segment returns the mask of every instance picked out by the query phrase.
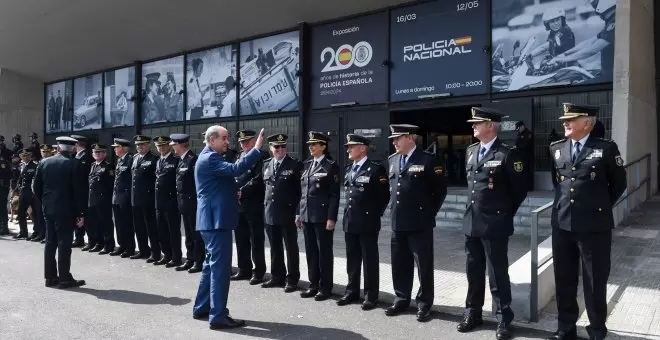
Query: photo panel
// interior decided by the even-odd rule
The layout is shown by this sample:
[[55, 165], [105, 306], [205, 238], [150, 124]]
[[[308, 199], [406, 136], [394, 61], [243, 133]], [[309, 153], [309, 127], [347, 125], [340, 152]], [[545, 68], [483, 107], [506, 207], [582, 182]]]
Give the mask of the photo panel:
[[133, 126], [135, 123], [135, 66], [110, 71], [105, 73], [104, 88], [104, 99], [105, 97], [104, 114], [105, 118], [104, 127], [114, 127]]
[[102, 87], [103, 75], [101, 73], [78, 78], [74, 79], [74, 98], [73, 127], [74, 131], [88, 130], [93, 129], [100, 129], [102, 125], [103, 115], [103, 102]]
[[142, 123], [145, 125], [158, 123], [183, 121], [183, 96], [184, 82], [183, 78], [184, 68], [184, 55], [144, 64], [142, 66], [142, 84], [141, 109]]
[[44, 107], [46, 112], [45, 117], [46, 117], [45, 128], [46, 133], [54, 133], [69, 132], [72, 130], [73, 108], [73, 100], [72, 96], [73, 90], [73, 82], [70, 80], [50, 84], [46, 86], [46, 102]]
[[233, 45], [229, 45], [189, 54], [186, 56], [187, 84], [186, 96], [187, 102], [186, 120], [195, 120], [212, 118], [236, 116], [236, 88], [235, 84], [237, 59], [236, 50]]

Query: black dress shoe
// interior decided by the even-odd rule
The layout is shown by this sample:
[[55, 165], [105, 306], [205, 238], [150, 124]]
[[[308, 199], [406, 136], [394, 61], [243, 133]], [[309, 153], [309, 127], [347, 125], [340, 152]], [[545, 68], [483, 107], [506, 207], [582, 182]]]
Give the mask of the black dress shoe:
[[406, 311], [408, 307], [403, 304], [393, 304], [393, 305], [387, 308], [385, 312], [386, 316], [395, 316], [400, 314]]
[[188, 270], [188, 273], [197, 273], [202, 271], [202, 265], [197, 265], [196, 263], [193, 267]]
[[483, 325], [483, 320], [481, 316], [471, 315], [466, 315], [463, 319], [457, 326], [457, 330], [462, 333], [468, 332], [473, 330], [479, 326]]
[[511, 327], [509, 323], [503, 322], [499, 322], [497, 327], [496, 334], [496, 339], [499, 340], [507, 340], [511, 338], [512, 334]]
[[345, 295], [339, 299], [336, 303], [339, 306], [344, 306], [358, 301], [360, 299], [356, 296], [350, 295]]
[[286, 286], [284, 288], [284, 292], [286, 293], [290, 293], [294, 292], [298, 289], [297, 285], [290, 284], [286, 284]]
[[201, 320], [208, 319], [209, 315], [208, 311], [207, 313], [193, 314], [193, 319], [197, 320]]
[[80, 248], [85, 246], [84, 242], [82, 241], [76, 241], [72, 243], [72, 248]]
[[318, 292], [318, 290], [314, 289], [307, 289], [300, 293], [301, 298], [307, 298], [314, 297]]
[[552, 336], [547, 338], [547, 340], [578, 340], [576, 328], [573, 329], [569, 331], [559, 331], [555, 332]]
[[172, 260], [168, 262], [165, 265], [166, 268], [171, 268], [180, 266], [184, 263], [180, 260]]
[[154, 262], [153, 261], [153, 265], [157, 266], [164, 265], [171, 261], [171, 259], [166, 257], [164, 257], [160, 259]]
[[259, 276], [252, 276], [250, 280], [249, 279], [249, 284], [252, 285], [257, 285], [263, 282], [264, 282], [263, 277], [263, 275]]
[[416, 315], [418, 323], [419, 322], [425, 322], [430, 320], [431, 318], [431, 312], [430, 307], [419, 307]]
[[81, 250], [84, 251], [88, 251], [94, 248], [96, 246], [92, 244], [88, 244], [84, 246], [83, 246]]
[[50, 279], [46, 279], [45, 282], [45, 287], [54, 287], [58, 285], [59, 283], [59, 278], [54, 278]]
[[262, 288], [268, 288], [281, 287], [285, 287], [285, 283], [283, 282], [281, 282], [271, 279], [270, 280], [262, 284]]
[[83, 286], [87, 283], [83, 280], [68, 280], [66, 281], [60, 281], [57, 287], [60, 289], [76, 288], [77, 287]]
[[27, 234], [18, 234], [14, 236], [13, 239], [25, 239], [27, 238]]
[[103, 246], [98, 246], [98, 245], [93, 248], [87, 251], [91, 253], [98, 252], [99, 252], [103, 250]]
[[212, 330], [225, 329], [233, 328], [244, 327], [246, 326], [246, 322], [242, 320], [237, 320], [227, 316], [225, 320], [221, 322], [217, 323], [211, 323], [210, 325], [210, 329]]
[[46, 242], [45, 238], [40, 241], [41, 244], [45, 244]]
[[99, 255], [104, 255], [109, 254], [113, 252], [113, 250], [109, 249], [104, 249], [106, 248], [102, 249], [99, 253]]
[[119, 256], [123, 254], [124, 252], [124, 250], [120, 248], [119, 248], [117, 249], [116, 249], [109, 254], [109, 255], [114, 257], [115, 256]]
[[231, 282], [232, 281], [249, 280], [251, 277], [251, 275], [242, 273], [240, 271], [230, 277]]
[[40, 235], [36, 235], [38, 236], [34, 238], [30, 241], [35, 242], [40, 242], [45, 239], [45, 236]]
[[179, 266], [176, 268], [174, 269], [177, 271], [186, 271], [193, 267], [194, 263], [191, 261], [186, 261], [183, 265]]
[[155, 263], [161, 260], [161, 258], [156, 258], [152, 256], [148, 257], [150, 258], [147, 258], [146, 262], [149, 263]]
[[139, 253], [129, 252], [125, 252], [120, 255], [121, 258], [125, 258], [134, 259], [134, 257], [136, 257], [135, 259], [140, 259], [142, 255]]
[[331, 293], [329, 292], [319, 292], [314, 296], [314, 300], [317, 301], [324, 301], [330, 298], [331, 297]]
[[37, 236], [33, 234], [31, 235], [30, 235], [26, 238], [25, 239], [26, 241], [30, 241]]
[[366, 300], [362, 303], [361, 308], [362, 310], [367, 311], [374, 309], [377, 305], [375, 301], [367, 300]]

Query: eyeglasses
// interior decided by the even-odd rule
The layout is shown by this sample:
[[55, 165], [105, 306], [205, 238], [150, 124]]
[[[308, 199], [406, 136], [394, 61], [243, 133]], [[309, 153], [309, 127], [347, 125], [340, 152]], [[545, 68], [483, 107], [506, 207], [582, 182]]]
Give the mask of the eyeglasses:
[[276, 149], [286, 148], [286, 145], [272, 145], [273, 148]]

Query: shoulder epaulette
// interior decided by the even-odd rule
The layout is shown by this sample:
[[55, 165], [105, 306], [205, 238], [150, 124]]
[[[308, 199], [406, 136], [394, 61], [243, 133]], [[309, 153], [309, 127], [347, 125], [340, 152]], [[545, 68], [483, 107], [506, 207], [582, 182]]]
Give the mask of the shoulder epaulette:
[[425, 150], [424, 153], [428, 155], [435, 156], [436, 154], [432, 152], [428, 151]]
[[563, 138], [565, 139], [561, 139], [557, 141], [551, 143], [550, 146], [552, 146], [559, 143], [564, 142], [568, 139]]
[[272, 160], [272, 157], [266, 159], [264, 159], [264, 162], [268, 162]]
[[399, 154], [397, 153], [395, 153], [393, 154], [389, 156], [388, 155], [388, 159], [393, 157]]
[[501, 147], [502, 146], [508, 149], [513, 149], [516, 147], [505, 143], [501, 143]]
[[312, 159], [311, 157], [303, 161], [303, 163], [309, 163], [313, 161], [313, 157]]
[[601, 141], [609, 143], [616, 143], [611, 139], [609, 139], [597, 137], [594, 139]]
[[468, 146], [468, 148], [475, 146], [477, 146], [477, 145], [481, 143], [479, 142], [475, 142], [477, 143], [474, 143]]
[[378, 165], [376, 166], [381, 165], [382, 165], [382, 162], [380, 161], [374, 160], [370, 160], [370, 162], [374, 165]]
[[331, 159], [326, 158], [326, 160], [327, 160], [329, 164], [335, 164], [335, 161]]

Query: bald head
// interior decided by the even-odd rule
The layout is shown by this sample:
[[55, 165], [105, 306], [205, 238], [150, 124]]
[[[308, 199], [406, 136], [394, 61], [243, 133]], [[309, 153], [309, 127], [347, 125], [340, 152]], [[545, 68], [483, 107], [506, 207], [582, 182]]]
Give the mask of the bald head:
[[212, 149], [217, 152], [221, 153], [225, 153], [229, 146], [229, 135], [227, 129], [219, 125], [215, 125], [208, 128], [205, 133], [205, 143]]

